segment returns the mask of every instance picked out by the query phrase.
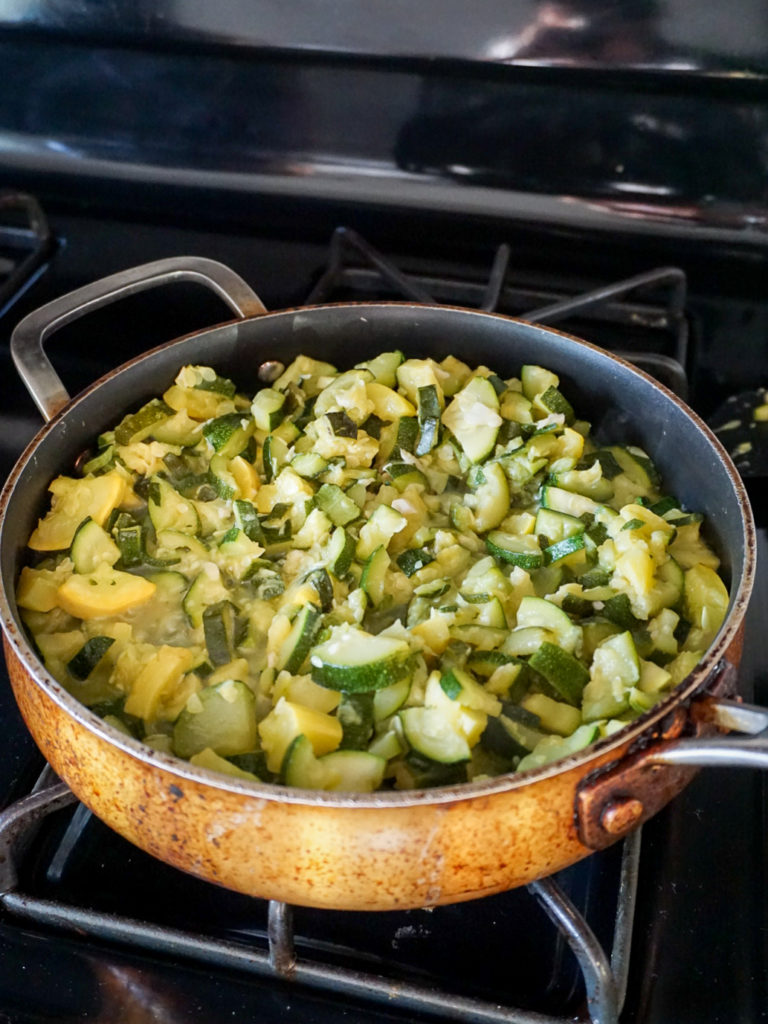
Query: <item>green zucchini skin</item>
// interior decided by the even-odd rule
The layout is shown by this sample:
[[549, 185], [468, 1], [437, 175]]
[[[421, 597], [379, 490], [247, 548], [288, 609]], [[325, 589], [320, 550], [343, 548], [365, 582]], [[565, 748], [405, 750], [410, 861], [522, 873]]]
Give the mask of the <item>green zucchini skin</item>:
[[89, 639], [70, 660], [67, 665], [68, 670], [72, 676], [79, 680], [85, 680], [94, 670], [114, 642], [113, 637], [97, 636]]

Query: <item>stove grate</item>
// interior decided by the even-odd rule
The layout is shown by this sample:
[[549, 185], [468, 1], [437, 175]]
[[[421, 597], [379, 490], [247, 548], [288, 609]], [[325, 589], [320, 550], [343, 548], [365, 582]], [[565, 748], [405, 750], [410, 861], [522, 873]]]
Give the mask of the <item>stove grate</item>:
[[685, 400], [688, 392], [687, 369], [689, 354], [689, 332], [686, 312], [687, 282], [685, 273], [677, 267], [656, 267], [640, 275], [570, 294], [564, 281], [545, 289], [539, 281], [528, 284], [510, 266], [512, 247], [503, 243], [496, 249], [486, 280], [473, 280], [468, 276], [419, 269], [406, 273], [353, 229], [338, 227], [331, 237], [326, 267], [307, 297], [308, 304], [344, 299], [390, 296], [426, 303], [468, 306], [488, 312], [501, 312], [542, 324], [563, 324], [574, 332], [596, 337], [595, 341], [644, 370]]
[[54, 237], [42, 208], [33, 196], [20, 192], [4, 191], [0, 193], [0, 317], [7, 311], [36, 279], [43, 270], [55, 247]]
[[[50, 772], [32, 793], [0, 813], [0, 904], [10, 913], [27, 920], [125, 945], [233, 968], [283, 981], [287, 980], [404, 1010], [448, 1019], [482, 1021], [491, 1024], [563, 1024], [574, 1019], [509, 1008], [488, 1001], [435, 988], [433, 984], [388, 977], [299, 953], [291, 906], [270, 902], [265, 934], [251, 933], [242, 941], [189, 932], [166, 924], [144, 922], [124, 915], [21, 892], [17, 870], [25, 849], [44, 817], [76, 799]], [[488, 311], [510, 312], [538, 322], [561, 323], [588, 316], [592, 322], [629, 328], [672, 339], [665, 352], [638, 348], [622, 353], [684, 395], [687, 386], [684, 368], [687, 359], [686, 278], [677, 268], [661, 268], [577, 295], [510, 281], [511, 248], [505, 244], [496, 249], [486, 281], [420, 272], [405, 272], [351, 229], [339, 228], [332, 236], [327, 267], [306, 300], [310, 303], [329, 301], [343, 293], [365, 298], [389, 293], [419, 302], [464, 305]], [[617, 1024], [626, 991], [638, 876], [641, 840], [639, 831], [623, 842], [610, 956], [581, 911], [554, 877], [534, 883], [527, 888], [557, 929], [579, 964], [586, 1000], [586, 1013], [593, 1024]], [[27, 226], [11, 229], [10, 242], [28, 243], [23, 257], [9, 267], [0, 291], [0, 309], [14, 300], [20, 288], [41, 269], [53, 244], [45, 219], [34, 200], [15, 194], [0, 196], [0, 209], [27, 212]], [[81, 805], [73, 820], [72, 829], [49, 868], [49, 877], [63, 867], [90, 813]], [[654, 302], [627, 301], [638, 292], [654, 295]], [[668, 293], [662, 305], [655, 303], [659, 290]]]
[[[384, 1005], [395, 1009], [436, 1015], [443, 1020], [469, 1020], [491, 1024], [573, 1024], [573, 1016], [565, 1018], [510, 1008], [426, 986], [297, 956], [295, 951], [292, 907], [270, 900], [266, 948], [225, 940], [19, 892], [18, 862], [45, 817], [77, 801], [73, 793], [46, 768], [33, 792], [0, 812], [0, 903], [6, 911], [22, 919], [109, 942], [291, 982]], [[618, 1024], [626, 990], [639, 865], [640, 831], [624, 840], [612, 953], [609, 959], [586, 920], [553, 878], [544, 879], [527, 887], [565, 938], [579, 964], [584, 983], [589, 1019], [593, 1024]]]

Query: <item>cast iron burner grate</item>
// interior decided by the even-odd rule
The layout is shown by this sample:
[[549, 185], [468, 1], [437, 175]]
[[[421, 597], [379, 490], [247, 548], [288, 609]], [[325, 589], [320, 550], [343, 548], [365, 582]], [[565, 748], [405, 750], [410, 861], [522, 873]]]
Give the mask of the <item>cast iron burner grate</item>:
[[646, 371], [683, 399], [687, 398], [688, 324], [686, 313], [687, 284], [685, 272], [676, 267], [658, 267], [632, 277], [573, 294], [567, 294], [562, 280], [542, 285], [542, 274], [511, 269], [512, 248], [504, 243], [497, 248], [486, 280], [473, 280], [464, 275], [437, 274], [414, 263], [415, 270], [404, 271], [351, 228], [338, 227], [331, 238], [327, 266], [307, 298], [307, 304], [343, 299], [406, 298], [418, 302], [465, 306], [508, 314], [538, 323], [559, 326], [608, 349]]
[[37, 200], [28, 194], [10, 191], [0, 192], [0, 317], [7, 311], [35, 280], [42, 271], [54, 249], [54, 239], [45, 215]]
[[[588, 1019], [595, 1024], [618, 1024], [626, 990], [639, 865], [640, 831], [623, 840], [617, 883], [615, 917], [610, 957], [561, 882], [565, 873], [536, 882], [526, 887], [577, 959], [586, 996], [587, 1017], [559, 1016], [503, 1006], [498, 1000], [452, 993], [418, 972], [393, 974], [387, 964], [372, 956], [359, 955], [355, 964], [344, 959], [332, 942], [312, 944], [294, 929], [294, 918], [304, 911], [272, 900], [266, 906], [266, 927], [230, 937], [195, 932], [91, 906], [93, 899], [76, 902], [21, 891], [21, 881], [28, 873], [24, 862], [35, 857], [29, 852], [47, 819], [78, 801], [47, 766], [32, 792], [0, 813], [0, 903], [9, 914], [36, 924], [77, 933], [84, 937], [200, 963], [299, 985], [395, 1010], [434, 1016], [441, 1020], [470, 1020], [487, 1024], [561, 1024]], [[92, 817], [83, 805], [77, 804], [47, 874], [66, 874], [66, 861], [74, 854]]]
[[[564, 1024], [575, 1019], [569, 1002], [565, 1016], [503, 1006], [494, 992], [490, 998], [449, 990], [442, 980], [417, 972], [395, 976], [377, 955], [351, 962], [337, 943], [310, 941], [293, 923], [312, 921], [306, 910], [275, 902], [263, 905], [262, 924], [225, 932], [195, 933], [148, 914], [146, 921], [88, 899], [69, 900], [56, 890], [78, 860], [85, 833], [91, 823], [106, 829], [80, 804], [60, 831], [43, 870], [44, 883], [31, 894], [23, 891], [34, 876], [28, 851], [44, 833], [43, 825], [77, 800], [47, 768], [33, 791], [0, 813], [0, 903], [8, 913], [29, 921], [117, 944], [297, 984], [401, 1011], [494, 1024]], [[510, 280], [510, 247], [499, 246], [486, 282], [422, 272], [403, 272], [353, 231], [339, 227], [332, 237], [328, 266], [306, 300], [310, 303], [334, 299], [395, 297], [509, 312], [543, 323], [590, 324], [586, 335], [601, 345], [606, 331], [613, 343], [604, 345], [634, 361], [684, 397], [686, 392], [687, 324], [685, 313], [686, 279], [680, 269], [661, 268], [575, 296]], [[613, 893], [607, 904], [616, 910], [606, 931], [604, 919], [593, 929], [589, 914], [606, 898], [591, 874], [589, 883], [598, 893], [575, 901], [567, 871], [527, 886], [528, 893], [554, 926], [560, 949], [570, 949], [578, 964], [588, 1018], [596, 1024], [616, 1024], [623, 1005], [628, 975], [641, 843], [639, 831], [616, 848], [593, 856], [588, 863], [619, 853], [604, 874]], [[0, 303], [10, 304], [44, 263], [53, 243], [36, 201], [24, 196], [1, 196], [0, 209], [28, 212], [28, 226], [11, 229], [10, 243], [27, 243], [21, 259], [7, 266]], [[640, 335], [642, 342], [626, 349], [614, 343], [626, 333]], [[651, 294], [654, 301], [638, 302], [636, 293]], [[91, 881], [96, 869], [80, 866]], [[151, 862], [157, 871], [173, 869]], [[658, 304], [659, 291], [666, 293], [666, 300]], [[214, 888], [192, 879], [190, 884]]]

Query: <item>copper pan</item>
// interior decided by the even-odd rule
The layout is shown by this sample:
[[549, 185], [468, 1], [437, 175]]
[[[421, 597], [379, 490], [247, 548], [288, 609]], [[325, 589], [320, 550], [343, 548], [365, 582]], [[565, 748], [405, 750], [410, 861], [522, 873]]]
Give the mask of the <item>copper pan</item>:
[[[130, 841], [171, 865], [237, 891], [294, 904], [355, 910], [421, 907], [471, 899], [509, 889], [557, 871], [625, 835], [675, 797], [702, 763], [768, 765], [766, 733], [747, 739], [714, 734], [728, 727], [758, 734], [768, 726], [768, 712], [733, 701], [744, 615], [754, 576], [754, 527], [745, 490], [724, 449], [697, 416], [672, 394], [626, 362], [574, 337], [499, 315], [446, 307], [380, 303], [326, 305], [268, 313], [243, 281], [222, 265], [194, 257], [148, 264], [110, 277], [50, 303], [18, 324], [11, 345], [18, 370], [48, 422], [20, 457], [0, 497], [1, 610], [7, 663], [17, 702], [33, 737], [58, 775], [89, 808]], [[683, 502], [704, 512], [731, 586], [730, 610], [717, 638], [701, 663], [664, 701], [619, 732], [561, 762], [531, 772], [431, 790], [364, 795], [311, 792], [230, 779], [154, 751], [116, 731], [73, 699], [45, 670], [25, 634], [13, 597], [27, 539], [44, 505], [48, 483], [125, 411], [164, 389], [183, 363], [209, 363], [247, 389], [256, 389], [260, 365], [306, 352], [344, 367], [393, 346], [416, 356], [454, 354], [472, 363], [484, 362], [508, 376], [532, 360], [554, 369], [601, 435], [641, 445], [654, 455], [667, 485]], [[237, 319], [165, 344], [127, 363], [70, 400], [42, 347], [58, 327], [128, 294], [180, 279], [197, 281], [226, 299]]]

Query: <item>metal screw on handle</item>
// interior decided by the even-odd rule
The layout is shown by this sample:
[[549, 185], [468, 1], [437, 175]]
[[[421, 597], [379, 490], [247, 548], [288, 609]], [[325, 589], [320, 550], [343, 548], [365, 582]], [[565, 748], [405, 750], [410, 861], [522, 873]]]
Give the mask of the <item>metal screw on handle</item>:
[[44, 350], [45, 342], [59, 329], [87, 314], [120, 299], [159, 286], [183, 281], [201, 284], [219, 296], [240, 319], [267, 313], [266, 308], [247, 283], [231, 269], [216, 261], [200, 257], [175, 257], [147, 263], [107, 277], [58, 298], [25, 317], [16, 327], [11, 338], [11, 353], [17, 370], [29, 392], [47, 422], [69, 401], [69, 395]]

